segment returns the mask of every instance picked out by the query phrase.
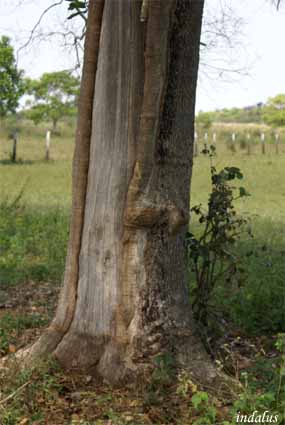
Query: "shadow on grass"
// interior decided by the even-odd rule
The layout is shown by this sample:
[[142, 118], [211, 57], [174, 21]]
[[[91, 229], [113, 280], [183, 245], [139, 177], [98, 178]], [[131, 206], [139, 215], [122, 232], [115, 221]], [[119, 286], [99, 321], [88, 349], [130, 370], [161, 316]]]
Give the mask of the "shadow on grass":
[[236, 280], [229, 284], [226, 280], [220, 280], [215, 290], [213, 298], [214, 308], [225, 313], [226, 315], [234, 325], [251, 335], [266, 335], [275, 334], [279, 332], [285, 332], [285, 231], [284, 223], [275, 222], [269, 219], [265, 219], [257, 218], [254, 224], [254, 238], [245, 240], [241, 239], [237, 244], [235, 252], [245, 272], [238, 276]]
[[27, 165], [46, 164], [51, 164], [55, 162], [55, 160], [51, 159], [47, 160], [43, 159], [29, 160], [25, 160], [19, 159], [15, 161], [13, 161], [10, 159], [4, 159], [0, 160], [0, 165], [6, 165], [11, 166], [15, 165], [16, 166], [23, 165]]

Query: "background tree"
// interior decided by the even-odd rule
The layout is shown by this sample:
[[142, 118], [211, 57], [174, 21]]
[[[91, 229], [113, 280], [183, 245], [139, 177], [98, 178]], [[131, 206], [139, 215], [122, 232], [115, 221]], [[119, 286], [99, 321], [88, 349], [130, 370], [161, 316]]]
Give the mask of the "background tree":
[[266, 123], [275, 127], [280, 127], [285, 125], [285, 94], [280, 94], [272, 98], [269, 98], [263, 110], [263, 116], [264, 120]]
[[24, 91], [23, 75], [23, 71], [17, 69], [13, 48], [10, 43], [10, 39], [3, 35], [0, 39], [0, 117], [4, 117], [10, 113], [15, 113], [18, 106], [20, 97], [23, 95]]
[[26, 104], [31, 107], [26, 112], [26, 116], [32, 120], [37, 124], [43, 121], [51, 121], [53, 131], [56, 131], [58, 121], [64, 117], [76, 114], [77, 101], [79, 90], [79, 79], [67, 71], [59, 71], [61, 72], [46, 73], [38, 80], [27, 80], [28, 92], [32, 97]]
[[213, 117], [212, 113], [208, 112], [199, 112], [199, 113], [196, 117], [196, 122], [197, 126], [204, 130], [209, 130], [213, 123]]

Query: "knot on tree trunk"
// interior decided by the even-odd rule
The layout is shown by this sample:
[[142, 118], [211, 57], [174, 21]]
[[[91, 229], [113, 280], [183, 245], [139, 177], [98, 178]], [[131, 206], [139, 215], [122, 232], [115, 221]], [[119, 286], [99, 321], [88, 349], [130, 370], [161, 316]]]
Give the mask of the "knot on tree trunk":
[[142, 227], [151, 228], [163, 224], [167, 226], [171, 236], [177, 233], [181, 227], [185, 226], [189, 221], [189, 213], [183, 209], [180, 208], [170, 201], [160, 201], [156, 202], [144, 199], [139, 199], [133, 202], [126, 208], [125, 213], [124, 222], [125, 226], [137, 228]]

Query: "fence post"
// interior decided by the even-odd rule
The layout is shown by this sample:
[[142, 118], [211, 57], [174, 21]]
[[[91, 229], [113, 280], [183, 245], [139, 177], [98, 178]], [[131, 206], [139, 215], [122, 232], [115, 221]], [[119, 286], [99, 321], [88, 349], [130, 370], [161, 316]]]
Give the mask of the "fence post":
[[279, 153], [279, 134], [277, 133], [275, 133], [275, 151], [278, 156]]
[[250, 155], [251, 155], [251, 144], [250, 137], [251, 139], [250, 134], [251, 133], [247, 133], [246, 140], [247, 138], [247, 154]]
[[199, 152], [198, 151], [198, 135], [196, 131], [194, 133], [194, 156], [197, 157]]
[[15, 130], [12, 134], [13, 145], [12, 154], [11, 158], [12, 162], [16, 162], [17, 156], [17, 148], [18, 138], [17, 133]]
[[261, 151], [264, 156], [265, 152], [265, 134], [263, 133], [262, 132], [260, 137], [261, 139]]
[[215, 147], [215, 151], [217, 154], [217, 144], [216, 146], [217, 137], [215, 131], [212, 136], [213, 146]]
[[235, 147], [236, 138], [236, 134], [234, 133], [232, 133], [232, 138], [231, 136], [232, 141], [231, 144], [230, 149], [232, 152], [233, 153], [237, 152], [236, 151], [236, 145]]
[[50, 143], [51, 133], [49, 129], [46, 133], [46, 148], [45, 159], [48, 161], [50, 158]]

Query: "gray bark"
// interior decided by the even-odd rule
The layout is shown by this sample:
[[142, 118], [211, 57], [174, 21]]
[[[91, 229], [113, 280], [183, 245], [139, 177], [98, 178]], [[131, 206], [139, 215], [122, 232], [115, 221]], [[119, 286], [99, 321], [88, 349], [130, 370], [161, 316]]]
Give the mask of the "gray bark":
[[67, 367], [86, 369], [113, 384], [134, 381], [152, 367], [151, 358], [165, 350], [176, 359], [178, 365], [190, 366], [193, 374], [204, 380], [211, 380], [217, 375], [194, 331], [187, 288], [186, 261], [183, 242], [189, 219], [189, 197], [193, 150], [195, 96], [199, 57], [199, 49], [203, 4], [203, 0], [154, 0], [149, 3], [145, 22], [141, 22], [141, 1], [126, 0], [122, 1], [105, 0], [100, 40], [98, 67], [96, 76], [88, 175], [82, 225], [76, 234], [76, 226], [72, 226], [79, 258], [69, 252], [64, 285], [56, 317], [48, 332], [33, 349], [34, 354], [53, 350], [58, 360]]

